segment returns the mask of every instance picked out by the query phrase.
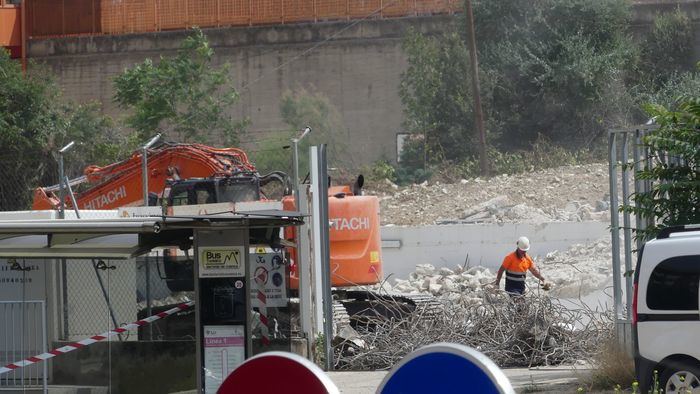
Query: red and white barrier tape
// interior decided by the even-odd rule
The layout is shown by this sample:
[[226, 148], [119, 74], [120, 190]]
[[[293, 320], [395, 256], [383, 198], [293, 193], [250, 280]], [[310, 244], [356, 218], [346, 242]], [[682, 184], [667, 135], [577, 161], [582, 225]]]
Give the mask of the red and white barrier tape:
[[106, 339], [119, 334], [145, 325], [191, 307], [195, 304], [193, 300], [182, 304], [170, 309], [148, 317], [112, 330], [70, 344], [23, 360], [12, 363], [0, 368], [0, 375], [24, 367], [55, 357], [92, 344]]

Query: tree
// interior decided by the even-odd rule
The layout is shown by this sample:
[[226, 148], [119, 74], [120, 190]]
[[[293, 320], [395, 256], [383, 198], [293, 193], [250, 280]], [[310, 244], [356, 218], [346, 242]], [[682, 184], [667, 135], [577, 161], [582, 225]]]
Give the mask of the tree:
[[130, 110], [131, 114], [125, 119], [126, 125], [135, 130], [134, 138], [142, 142], [159, 132], [169, 138], [184, 142], [199, 141], [209, 138], [221, 141], [227, 145], [237, 145], [238, 135], [246, 123], [234, 120], [226, 112], [239, 97], [229, 77], [229, 64], [216, 68], [213, 63], [214, 52], [202, 30], [194, 29], [191, 34], [183, 41], [177, 54], [172, 57], [161, 57], [157, 64], [149, 59], [125, 71], [115, 79], [115, 100], [122, 108]]
[[637, 83], [645, 85], [648, 90], [653, 91], [671, 81], [679, 78], [683, 74], [693, 71], [695, 62], [693, 54], [694, 35], [690, 18], [678, 8], [675, 12], [662, 14], [655, 18], [652, 29], [643, 40], [640, 49], [637, 73]]
[[646, 108], [650, 116], [655, 117], [659, 128], [644, 137], [643, 142], [651, 154], [644, 169], [636, 173], [637, 179], [652, 181], [651, 191], [633, 194], [634, 205], [623, 206], [622, 209], [650, 220], [652, 225], [645, 229], [638, 229], [637, 236], [646, 239], [652, 238], [663, 228], [668, 226], [700, 223], [700, 148], [700, 98], [697, 94], [681, 100], [675, 111], [659, 105], [648, 105]]
[[444, 34], [440, 39], [428, 38], [412, 32], [404, 42], [404, 50], [408, 57], [408, 68], [402, 76], [399, 93], [404, 106], [406, 117], [405, 126], [413, 132], [424, 135], [424, 141], [420, 142], [425, 145], [426, 155], [436, 161], [460, 159], [475, 154], [478, 140], [472, 131], [473, 121], [471, 83], [468, 77], [470, 68], [468, 53], [461, 36], [455, 32]]
[[[540, 0], [532, 2], [505, 0], [486, 0], [474, 2], [475, 24], [483, 87], [482, 91], [490, 143], [502, 150], [527, 149], [541, 135], [554, 142], [574, 148], [585, 146], [605, 130], [621, 95], [625, 93], [623, 73], [634, 54], [630, 37], [625, 33], [630, 15], [629, 4], [624, 0]], [[475, 144], [468, 80], [468, 54], [462, 33], [464, 20], [457, 20], [458, 27], [452, 32], [436, 37], [410, 35], [405, 44], [409, 66], [402, 78], [401, 97], [408, 121], [406, 127], [411, 131], [425, 134], [427, 157], [434, 161], [461, 160], [473, 156]]]
[[[502, 138], [498, 141], [503, 148], [514, 147], [525, 148], [541, 134], [554, 142], [574, 148], [584, 147], [608, 127], [609, 108], [617, 101], [617, 93], [623, 93], [623, 72], [632, 59], [634, 45], [626, 32], [630, 16], [629, 4], [623, 0], [545, 0], [534, 2], [511, 2], [507, 0], [480, 1], [475, 12], [490, 15], [488, 22], [477, 24], [482, 62], [493, 77], [492, 107], [500, 122]], [[499, 22], [492, 7], [508, 16]], [[505, 29], [505, 33], [499, 34], [493, 29]]]
[[0, 210], [27, 209], [31, 198], [31, 189], [44, 185], [58, 183], [55, 152], [72, 139], [81, 143], [70, 154], [66, 169], [67, 176], [78, 176], [87, 164], [107, 164], [119, 156], [124, 145], [119, 139], [109, 118], [102, 116], [96, 104], [78, 105], [63, 98], [51, 75], [45, 69], [33, 64], [26, 75], [22, 72], [20, 63], [9, 58], [6, 52], [0, 50], [0, 144], [3, 148], [3, 153], [0, 157]]
[[[300, 135], [303, 129], [308, 125], [313, 131], [299, 143], [299, 173], [302, 179], [309, 170], [308, 157], [309, 146], [323, 144], [328, 144], [328, 157], [330, 166], [352, 167], [353, 163], [347, 149], [347, 130], [343, 125], [340, 113], [325, 95], [319, 92], [311, 92], [304, 89], [285, 92], [280, 101], [280, 110], [282, 118], [289, 128], [269, 138], [264, 139], [259, 145], [259, 149], [252, 155], [257, 169], [261, 172], [280, 170], [292, 174], [292, 166], [291, 139]], [[284, 151], [283, 146], [291, 146]]]

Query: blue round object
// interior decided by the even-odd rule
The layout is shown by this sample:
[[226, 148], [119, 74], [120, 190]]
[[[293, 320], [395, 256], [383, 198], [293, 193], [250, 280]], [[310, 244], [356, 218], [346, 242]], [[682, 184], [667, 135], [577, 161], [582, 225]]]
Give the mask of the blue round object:
[[431, 345], [420, 349], [407, 356], [397, 365], [390, 372], [379, 387], [378, 393], [385, 394], [415, 394], [438, 393], [444, 394], [461, 393], [505, 394], [514, 392], [510, 383], [504, 373], [489, 359], [484, 355], [471, 348], [461, 345], [447, 343]]

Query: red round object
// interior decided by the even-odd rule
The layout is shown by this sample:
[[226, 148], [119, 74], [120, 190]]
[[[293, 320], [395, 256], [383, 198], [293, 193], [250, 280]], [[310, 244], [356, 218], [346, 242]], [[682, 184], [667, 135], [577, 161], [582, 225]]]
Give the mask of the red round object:
[[234, 370], [225, 380], [218, 390], [217, 394], [245, 394], [249, 393], [262, 394], [337, 394], [339, 390], [326, 374], [317, 366], [308, 360], [295, 354], [280, 352], [268, 352], [254, 357], [246, 361]]

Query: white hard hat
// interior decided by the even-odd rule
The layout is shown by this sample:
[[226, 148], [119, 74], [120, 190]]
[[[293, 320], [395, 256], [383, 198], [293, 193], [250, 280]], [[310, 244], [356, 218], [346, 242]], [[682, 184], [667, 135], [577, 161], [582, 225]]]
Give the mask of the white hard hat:
[[521, 236], [517, 241], [517, 247], [522, 251], [528, 251], [530, 247], [530, 242], [528, 238], [524, 236]]

